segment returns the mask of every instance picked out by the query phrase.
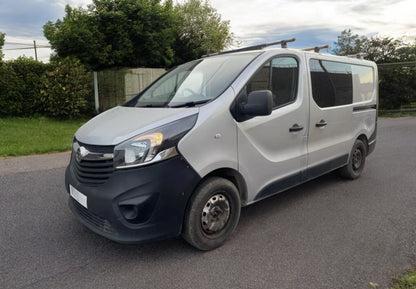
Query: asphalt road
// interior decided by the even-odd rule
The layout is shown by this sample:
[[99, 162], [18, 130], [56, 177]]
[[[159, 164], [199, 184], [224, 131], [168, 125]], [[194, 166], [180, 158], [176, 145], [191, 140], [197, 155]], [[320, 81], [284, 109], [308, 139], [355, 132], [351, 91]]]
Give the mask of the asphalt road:
[[[0, 288], [220, 288], [368, 288], [368, 282], [376, 282], [383, 288], [390, 286], [390, 277], [416, 266], [416, 118], [380, 119], [377, 146], [375, 152], [369, 156], [364, 173], [357, 181], [346, 181], [332, 173], [243, 209], [239, 225], [233, 236], [223, 247], [210, 252], [202, 253], [189, 246], [180, 238], [142, 245], [120, 245], [107, 240], [89, 231], [74, 218], [67, 207], [67, 195], [64, 189], [64, 161], [50, 162], [52, 169], [45, 168], [42, 158], [32, 157], [15, 161], [30, 161], [41, 164], [38, 170], [35, 164], [16, 173], [6, 169], [0, 171]], [[0, 159], [4, 167], [12, 167], [13, 159]]]

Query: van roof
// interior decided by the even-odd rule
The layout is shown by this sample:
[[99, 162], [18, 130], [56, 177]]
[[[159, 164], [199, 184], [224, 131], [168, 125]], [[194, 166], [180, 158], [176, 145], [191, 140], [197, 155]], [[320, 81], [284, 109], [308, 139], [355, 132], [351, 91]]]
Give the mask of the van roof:
[[[364, 60], [365, 53], [359, 53], [355, 55], [340, 56], [336, 55], [328, 54], [324, 54], [320, 53], [320, 49], [328, 49], [330, 45], [324, 45], [318, 46], [299, 49], [288, 48], [287, 43], [296, 41], [296, 38], [291, 38], [289, 39], [279, 40], [271, 42], [241, 48], [220, 52], [206, 55], [202, 56], [202, 58], [220, 55], [229, 54], [249, 52], [254, 52], [258, 51], [258, 52], [282, 50], [286, 50], [293, 51], [302, 52], [306, 54], [311, 54], [315, 55], [317, 54], [328, 57], [333, 58], [337, 58], [342, 59], [345, 61], [348, 57], [351, 61], [356, 60], [368, 61], [372, 63], [372, 61]], [[271, 46], [275, 46], [276, 45], [281, 45], [281, 48], [277, 48], [265, 49]]]

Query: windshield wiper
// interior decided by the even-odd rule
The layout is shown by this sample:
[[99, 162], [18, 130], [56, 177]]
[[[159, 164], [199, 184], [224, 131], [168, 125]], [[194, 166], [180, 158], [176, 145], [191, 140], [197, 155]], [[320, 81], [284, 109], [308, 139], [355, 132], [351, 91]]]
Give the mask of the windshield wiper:
[[204, 99], [206, 100], [192, 101], [177, 104], [175, 105], [170, 105], [168, 106], [172, 108], [187, 107], [193, 107], [197, 105], [205, 103], [211, 100], [212, 99]]
[[143, 107], [147, 108], [160, 107], [167, 107], [166, 102], [162, 103], [142, 103], [135, 106], [138, 107]]

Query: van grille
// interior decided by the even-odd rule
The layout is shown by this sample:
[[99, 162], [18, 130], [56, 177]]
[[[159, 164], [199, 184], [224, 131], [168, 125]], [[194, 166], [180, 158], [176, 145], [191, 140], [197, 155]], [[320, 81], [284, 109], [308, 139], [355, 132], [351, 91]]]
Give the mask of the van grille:
[[[74, 172], [79, 182], [86, 185], [93, 186], [97, 186], [105, 183], [114, 171], [113, 160], [111, 157], [101, 158], [87, 158], [85, 159], [76, 157], [77, 151], [73, 149], [72, 156], [72, 164]], [[87, 149], [91, 154], [113, 153], [113, 146], [96, 146], [88, 145], [78, 142], [77, 143], [77, 147], [81, 146]]]
[[74, 170], [76, 174], [78, 181], [84, 184], [93, 186], [102, 184], [106, 182], [109, 177], [110, 177], [114, 170], [113, 164], [113, 160], [88, 161], [82, 160], [80, 162], [74, 158], [73, 162], [74, 164]]

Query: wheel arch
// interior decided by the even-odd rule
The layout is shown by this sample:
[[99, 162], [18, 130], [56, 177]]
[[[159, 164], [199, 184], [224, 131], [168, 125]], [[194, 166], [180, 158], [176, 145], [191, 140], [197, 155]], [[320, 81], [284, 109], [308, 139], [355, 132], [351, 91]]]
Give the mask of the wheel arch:
[[[187, 242], [196, 248], [204, 251], [213, 249], [222, 245], [231, 235], [237, 226], [240, 214], [241, 208], [246, 202], [244, 197], [246, 195], [245, 183], [241, 176], [236, 170], [228, 168], [222, 168], [213, 171], [203, 177], [196, 186], [189, 198], [183, 220], [182, 232], [181, 235]], [[222, 194], [228, 197], [231, 208], [227, 211], [235, 213], [229, 213], [225, 222], [218, 230], [214, 230], [212, 237], [207, 237], [207, 231], [203, 232], [203, 218], [208, 212], [203, 216], [204, 208], [207, 207], [206, 201], [210, 200], [209, 198], [213, 197], [212, 193], [218, 194], [218, 186], [225, 190]], [[205, 224], [210, 228], [210, 225]], [[207, 218], [206, 222], [209, 223]]]
[[204, 181], [206, 179], [210, 177], [220, 177], [228, 180], [234, 184], [238, 190], [240, 197], [242, 207], [243, 205], [244, 207], [247, 203], [248, 193], [247, 189], [247, 185], [243, 177], [237, 170], [230, 168], [220, 168], [211, 172], [203, 177], [200, 181], [198, 185]]
[[366, 135], [363, 133], [359, 135], [356, 139], [359, 139], [360, 140], [365, 144], [366, 148], [367, 156], [369, 152], [369, 150], [368, 139]]

